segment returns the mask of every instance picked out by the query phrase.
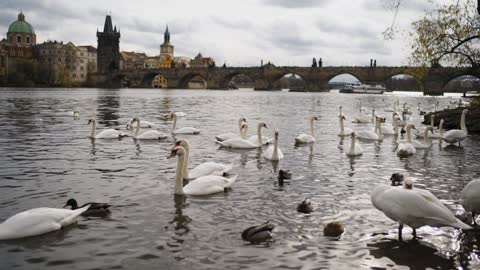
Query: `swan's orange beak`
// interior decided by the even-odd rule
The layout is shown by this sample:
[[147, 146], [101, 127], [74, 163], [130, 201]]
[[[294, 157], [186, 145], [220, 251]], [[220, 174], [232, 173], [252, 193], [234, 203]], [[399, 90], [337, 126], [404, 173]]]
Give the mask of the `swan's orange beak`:
[[172, 150], [171, 153], [167, 156], [167, 160], [168, 159], [172, 158], [176, 156], [177, 152], [176, 150]]

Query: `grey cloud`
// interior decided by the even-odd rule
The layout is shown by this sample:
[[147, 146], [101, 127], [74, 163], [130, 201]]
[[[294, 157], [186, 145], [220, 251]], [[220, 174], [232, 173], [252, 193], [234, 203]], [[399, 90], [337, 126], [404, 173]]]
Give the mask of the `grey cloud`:
[[252, 28], [253, 24], [249, 21], [245, 20], [234, 20], [230, 18], [224, 18], [217, 16], [212, 16], [211, 18], [212, 22], [213, 22], [226, 28], [237, 29], [247, 30]]
[[318, 20], [316, 24], [317, 28], [321, 31], [325, 33], [344, 35], [351, 37], [358, 38], [374, 39], [378, 39], [381, 33], [373, 31], [371, 25], [365, 22], [360, 22], [353, 25], [346, 25], [341, 22], [337, 21], [325, 20]]
[[319, 7], [324, 6], [330, 2], [330, 0], [263, 0], [262, 2], [267, 5], [277, 6], [287, 8], [302, 8]]

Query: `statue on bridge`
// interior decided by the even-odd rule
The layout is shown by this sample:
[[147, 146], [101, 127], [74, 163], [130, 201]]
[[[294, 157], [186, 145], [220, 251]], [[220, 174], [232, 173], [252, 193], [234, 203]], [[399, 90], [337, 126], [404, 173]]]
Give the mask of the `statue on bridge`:
[[312, 67], [315, 68], [317, 67], [317, 62], [315, 57], [313, 58]]

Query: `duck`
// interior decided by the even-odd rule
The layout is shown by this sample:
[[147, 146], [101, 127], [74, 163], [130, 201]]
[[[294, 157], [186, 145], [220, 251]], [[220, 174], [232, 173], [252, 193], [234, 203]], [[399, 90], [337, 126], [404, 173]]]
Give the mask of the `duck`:
[[132, 122], [133, 123], [137, 123], [133, 126], [135, 126], [135, 132], [133, 138], [136, 140], [153, 140], [164, 139], [168, 137], [168, 135], [164, 133], [157, 130], [148, 130], [140, 134], [141, 135], [138, 134], [142, 123], [139, 118], [134, 118]]
[[244, 241], [247, 241], [253, 243], [257, 243], [266, 242], [272, 239], [272, 232], [275, 227], [275, 226], [268, 221], [260, 225], [254, 226], [252, 226], [246, 229], [242, 232], [241, 236]]
[[307, 198], [304, 200], [299, 204], [298, 203], [297, 210], [298, 212], [307, 214], [313, 212], [313, 206], [311, 200], [308, 198]]
[[471, 212], [472, 216], [473, 223], [476, 227], [477, 224], [475, 220], [475, 215], [480, 212], [480, 179], [476, 179], [476, 180], [471, 181], [465, 186], [461, 192], [460, 201], [460, 203], [466, 211]]
[[[127, 131], [128, 130], [136, 128], [138, 125], [138, 121], [137, 123], [138, 118], [131, 118], [133, 119], [129, 120], [126, 126]], [[142, 120], [139, 127], [142, 128], [150, 128], [155, 127], [155, 124], [152, 122], [144, 120]]]
[[391, 184], [391, 186], [398, 186], [402, 185], [402, 184], [404, 180], [404, 175], [400, 173], [393, 173], [390, 178]]
[[193, 127], [184, 127], [177, 129], [176, 130], [177, 117], [177, 113], [172, 113], [173, 119], [173, 127], [172, 129], [174, 134], [196, 134], [194, 135], [200, 134], [201, 130]]
[[[215, 137], [217, 141], [224, 141], [232, 138], [236, 138], [240, 137], [244, 139], [246, 139], [246, 134], [241, 133], [240, 135], [239, 135], [235, 133], [230, 132], [226, 133], [223, 133], [216, 136]], [[238, 120], [239, 128], [240, 132], [242, 129], [242, 124], [247, 122], [246, 118], [243, 117]]]
[[450, 144], [453, 144], [458, 143], [459, 146], [461, 146], [461, 142], [467, 138], [468, 132], [465, 121], [466, 115], [469, 112], [467, 108], [462, 111], [461, 117], [460, 124], [461, 129], [453, 129], [446, 132], [445, 133], [441, 139], [446, 142]]
[[359, 156], [363, 154], [363, 150], [361, 146], [361, 145], [356, 142], [356, 134], [354, 131], [351, 135], [351, 144], [349, 149], [346, 153], [347, 156]]
[[79, 207], [77, 202], [75, 199], [71, 198], [72, 199], [67, 200], [66, 204], [62, 207], [65, 208], [69, 206], [71, 207], [71, 210], [75, 210], [81, 208], [85, 208], [83, 207], [89, 206], [88, 210], [82, 213], [81, 216], [102, 216], [110, 214], [110, 210], [107, 208], [111, 207], [111, 205], [106, 203], [99, 203], [91, 202], [84, 204], [83, 205]]
[[275, 129], [274, 134], [274, 143], [267, 148], [264, 155], [264, 158], [272, 161], [276, 161], [284, 159], [284, 156], [281, 150], [278, 146], [279, 129]]
[[278, 175], [278, 182], [279, 186], [283, 186], [286, 179], [287, 180], [288, 180], [292, 178], [292, 174], [290, 170], [284, 170], [280, 169]]
[[417, 141], [419, 140], [414, 140], [412, 141], [412, 145], [417, 149], [429, 149], [432, 145], [432, 144], [429, 139], [428, 131], [433, 132], [433, 128], [429, 126], [425, 128], [423, 138], [424, 138], [423, 142]]
[[169, 111], [169, 112], [161, 114], [160, 117], [161, 120], [173, 120], [173, 114], [177, 114], [175, 115], [180, 118], [181, 117], [185, 117], [186, 115], [187, 114], [183, 112], [179, 112]]
[[437, 198], [433, 194], [426, 190], [413, 188], [413, 180], [407, 176], [403, 183], [403, 187], [391, 186], [382, 184], [375, 187], [372, 192], [371, 199], [373, 206], [382, 212], [391, 219], [399, 223], [398, 232], [398, 240], [402, 241], [402, 231], [404, 224], [412, 228], [413, 239], [417, 239], [416, 229], [424, 226], [439, 227], [448, 226], [468, 230], [473, 228], [457, 219], [453, 213]]
[[299, 135], [295, 138], [295, 143], [298, 144], [304, 144], [315, 143], [316, 139], [315, 138], [314, 125], [314, 121], [316, 121], [319, 119], [315, 116], [311, 116], [310, 119], [310, 134], [307, 134], [303, 133]]
[[[252, 149], [262, 147], [262, 145], [257, 143], [254, 143], [246, 139], [238, 137], [239, 138], [234, 138], [228, 139], [224, 141], [216, 141], [216, 143], [220, 144], [221, 147], [236, 149]], [[246, 130], [248, 130], [248, 125], [247, 123], [243, 123], [240, 132], [243, 134], [247, 134]]]
[[176, 171], [175, 194], [180, 195], [184, 195], [199, 196], [208, 195], [216, 193], [225, 192], [230, 188], [237, 179], [236, 175], [230, 178], [226, 178], [221, 176], [213, 175], [201, 176], [190, 182], [184, 186], [184, 170], [186, 153], [185, 149], [181, 146], [175, 146], [172, 150], [169, 156], [167, 156], [168, 159], [173, 157], [178, 156], [177, 167]]
[[190, 170], [188, 169], [190, 149], [189, 143], [187, 139], [183, 139], [176, 141], [175, 146], [180, 146], [184, 148], [185, 152], [185, 165], [183, 169], [183, 176], [185, 180], [192, 180], [203, 176], [212, 175], [225, 176], [229, 172], [230, 172], [233, 166], [232, 164], [224, 164], [213, 162], [205, 162], [198, 165]]
[[75, 120], [79, 120], [80, 119], [80, 115], [79, 111], [74, 111], [73, 114], [73, 119]]
[[350, 128], [346, 127], [344, 127], [344, 120], [346, 120], [345, 116], [342, 114], [340, 114], [339, 117], [340, 125], [340, 129], [337, 135], [341, 137], [347, 136], [351, 135], [354, 131]]
[[[254, 135], [248, 138], [247, 140], [254, 144], [259, 145], [266, 145], [271, 143], [272, 141], [272, 139], [271, 139], [266, 136], [262, 136], [261, 129], [264, 128], [268, 129], [267, 125], [263, 122], [259, 122], [257, 125], [257, 135]], [[245, 133], [246, 135], [246, 130]]]
[[90, 206], [88, 205], [84, 207], [75, 210], [56, 208], [49, 208], [47, 207], [35, 208], [21, 212], [12, 216], [0, 224], [0, 240], [8, 240], [29, 237], [35, 236], [58, 230], [75, 222], [77, 217], [86, 211], [87, 211]]
[[415, 126], [411, 124], [408, 124], [406, 128], [407, 139], [406, 142], [399, 143], [399, 144], [396, 151], [398, 157], [404, 157], [412, 155], [416, 153], [416, 148], [413, 146], [411, 138], [411, 129], [415, 129]]
[[343, 234], [345, 230], [343, 225], [339, 222], [329, 222], [325, 227], [323, 231], [324, 232], [324, 236], [331, 237], [339, 237]]
[[96, 131], [96, 120], [97, 119], [93, 118], [88, 121], [88, 124], [92, 123], [92, 129], [91, 133], [90, 138], [95, 139], [114, 139], [128, 136], [128, 134], [122, 132], [114, 129], [107, 129], [103, 130], [99, 133], [95, 135]]

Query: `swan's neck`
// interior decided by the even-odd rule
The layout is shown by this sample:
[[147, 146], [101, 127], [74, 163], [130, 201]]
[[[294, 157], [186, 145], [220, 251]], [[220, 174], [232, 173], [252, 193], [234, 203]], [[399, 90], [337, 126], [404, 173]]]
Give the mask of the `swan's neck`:
[[372, 110], [372, 116], [371, 123], [374, 124], [375, 122], [375, 110]]
[[434, 116], [432, 113], [430, 126], [433, 128], [434, 128]]
[[312, 137], [315, 137], [314, 126], [314, 119], [311, 119], [310, 122], [310, 132]]
[[241, 138], [245, 140], [247, 136], [248, 132], [248, 125], [246, 125], [243, 129], [241, 133]]
[[136, 138], [138, 135], [140, 128], [140, 121], [137, 121], [137, 125], [136, 125], [134, 137]]
[[428, 135], [429, 137], [428, 132], [430, 130], [426, 129], [425, 128], [424, 135], [424, 144], [427, 145], [429, 144], [429, 139]]
[[176, 115], [174, 115], [173, 118], [173, 131], [175, 131], [177, 119]]
[[176, 173], [176, 179], [175, 190], [175, 194], [184, 194], [183, 187], [183, 172], [185, 156], [178, 156], [177, 166]]
[[350, 153], [354, 153], [355, 149], [355, 144], [356, 138], [354, 137], [352, 137], [351, 142], [350, 149]]
[[411, 144], [412, 143], [411, 138], [411, 126], [408, 126], [407, 129], [407, 143]]
[[461, 119], [461, 130], [467, 133], [468, 132], [467, 129], [465, 121], [466, 119], [465, 120], [466, 116], [466, 113], [464, 112], [462, 112]]
[[344, 134], [344, 123], [343, 118], [344, 117], [340, 116], [340, 128], [341, 134]]
[[183, 146], [185, 150], [184, 159], [183, 172], [183, 176], [184, 178], [188, 178], [189, 176], [188, 172], [189, 156], [189, 147], [190, 146], [186, 145], [184, 146]]
[[[443, 137], [443, 130], [442, 132], [443, 126], [443, 121], [440, 121], [439, 128], [439, 136], [442, 137]], [[440, 142], [442, 141], [441, 139]]]
[[278, 136], [275, 136], [274, 141], [274, 148], [272, 156], [273, 161], [274, 160], [278, 160]]
[[262, 126], [260, 125], [258, 125], [257, 128], [257, 140], [259, 145], [262, 145], [262, 137], [261, 130]]
[[394, 118], [393, 121], [393, 126], [395, 134], [396, 135], [398, 135], [398, 120], [395, 116]]
[[380, 120], [376, 121], [378, 122], [378, 135], [379, 139], [383, 139], [383, 135], [381, 127], [381, 122]]
[[92, 121], [92, 125], [91, 138], [95, 138], [96, 130], [96, 121]]

